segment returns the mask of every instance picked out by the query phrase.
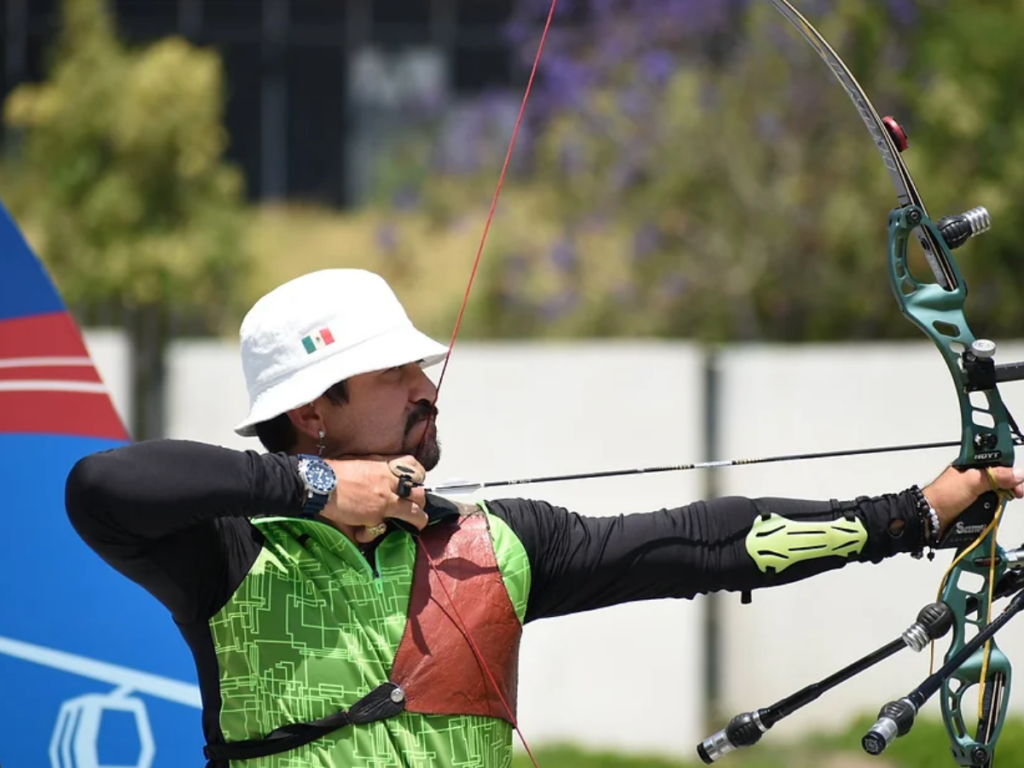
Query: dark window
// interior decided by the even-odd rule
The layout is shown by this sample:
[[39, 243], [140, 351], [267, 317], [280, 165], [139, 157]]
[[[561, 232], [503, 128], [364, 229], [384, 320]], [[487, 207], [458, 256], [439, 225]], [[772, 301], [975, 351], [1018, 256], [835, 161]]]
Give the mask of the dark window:
[[[17, 84], [11, 81], [15, 77], [21, 74], [11, 71], [11, 66], [8, 62], [8, 47], [7, 49], [8, 37], [4, 34], [0, 34], [0, 62], [2, 62], [0, 72], [0, 105], [5, 100], [8, 93]], [[4, 13], [6, 9], [4, 5], [5, 0], [0, 0], [0, 14]], [[0, 122], [0, 131], [3, 131], [3, 126]]]
[[425, 26], [429, 25], [431, 16], [430, 12], [431, 6], [430, 0], [373, 0], [371, 7], [372, 11], [372, 18], [374, 25], [410, 25]]
[[203, 0], [203, 21], [212, 26], [221, 28], [228, 27], [236, 31], [244, 30], [256, 30], [261, 29], [263, 0]]
[[431, 17], [429, 0], [372, 0], [372, 38], [375, 42], [387, 45], [402, 45], [429, 42], [431, 34]]
[[159, 26], [165, 34], [170, 33], [176, 26], [178, 19], [178, 0], [116, 0], [113, 4], [117, 17], [118, 25], [126, 24], [143, 24], [153, 26]]
[[493, 86], [507, 85], [511, 83], [511, 69], [510, 54], [505, 46], [496, 44], [485, 45], [461, 43], [456, 46], [452, 70], [453, 86], [457, 92], [477, 92]]
[[57, 0], [28, 0], [29, 22], [29, 29], [35, 32], [43, 32], [49, 34], [56, 32], [59, 15], [57, 11]]
[[119, 33], [135, 44], [157, 40], [175, 32], [178, 22], [178, 13], [177, 0], [117, 0], [113, 5], [116, 11], [116, 21]]
[[42, 81], [47, 76], [53, 41], [53, 36], [40, 33], [30, 33], [27, 38], [26, 51], [26, 62], [27, 68], [23, 75], [25, 81], [34, 82]]
[[337, 0], [291, 0], [290, 9], [290, 20], [293, 25], [325, 25], [341, 30], [345, 25], [347, 3]]
[[509, 20], [512, 14], [512, 0], [489, 0], [485, 2], [478, 0], [456, 0], [456, 22], [462, 28], [480, 26], [491, 28], [499, 28]]
[[258, 199], [261, 181], [261, 95], [262, 53], [260, 44], [250, 43], [233, 43], [216, 46], [221, 50], [224, 63], [227, 84], [226, 125], [231, 139], [227, 154], [230, 159], [241, 165], [246, 174], [247, 191], [250, 199]]
[[289, 197], [341, 205], [342, 201], [345, 84], [345, 52], [341, 46], [331, 47], [293, 47], [288, 54], [288, 86], [289, 96], [288, 113]]

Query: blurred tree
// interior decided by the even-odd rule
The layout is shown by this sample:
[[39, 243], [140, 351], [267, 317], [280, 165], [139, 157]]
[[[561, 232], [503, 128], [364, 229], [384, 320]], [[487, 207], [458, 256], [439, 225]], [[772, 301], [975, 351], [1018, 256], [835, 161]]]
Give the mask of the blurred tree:
[[939, 210], [952, 211], [984, 204], [993, 216], [993, 230], [970, 246], [970, 255], [962, 266], [972, 290], [971, 307], [976, 314], [982, 310], [993, 337], [1022, 334], [1024, 306], [1018, 295], [1024, 283], [1021, 212], [1024, 208], [1024, 111], [1020, 74], [1024, 69], [1024, 1], [974, 3], [957, 0], [921, 17], [922, 31], [915, 46], [905, 52], [907, 58], [905, 87], [917, 96], [915, 149], [929, 159], [920, 165], [919, 183]]
[[[887, 214], [896, 201], [883, 165], [851, 102], [816, 54], [769, 4], [747, 0], [582, 0], [560, 4], [515, 160], [516, 178], [507, 186], [484, 262], [467, 334], [489, 336], [655, 335], [713, 340], [806, 340], [920, 337], [899, 315], [885, 273]], [[974, 297], [968, 309], [987, 335], [1020, 335], [1024, 306], [1009, 298], [1021, 281], [1010, 278], [1020, 263], [1013, 212], [1024, 207], [1024, 171], [1012, 159], [1024, 152], [1024, 107], [1015, 78], [1024, 62], [1024, 4], [891, 0], [881, 3], [824, 0], [801, 4], [855, 73], [882, 114], [893, 114], [911, 133], [907, 160], [935, 217], [986, 204], [995, 216], [995, 230], [971, 245], [964, 266]], [[489, 199], [507, 137], [507, 114], [512, 97], [489, 96], [443, 120], [432, 152], [411, 155], [433, 165], [420, 207], [441, 224], [457, 222]], [[549, 0], [520, 0], [511, 32], [531, 63]]]
[[243, 246], [243, 178], [222, 158], [228, 139], [222, 123], [223, 84], [220, 58], [212, 51], [198, 49], [175, 37], [140, 50], [130, 50], [118, 40], [105, 0], [62, 0], [60, 34], [52, 53], [47, 81], [14, 89], [4, 105], [4, 122], [14, 130], [19, 150], [11, 160], [17, 184], [6, 187], [12, 212], [21, 220], [67, 302], [74, 307], [120, 307], [133, 349], [133, 410], [130, 427], [135, 440], [163, 434], [163, 383], [168, 324], [173, 317], [187, 317], [191, 329], [216, 330], [233, 308], [245, 280], [248, 262]]

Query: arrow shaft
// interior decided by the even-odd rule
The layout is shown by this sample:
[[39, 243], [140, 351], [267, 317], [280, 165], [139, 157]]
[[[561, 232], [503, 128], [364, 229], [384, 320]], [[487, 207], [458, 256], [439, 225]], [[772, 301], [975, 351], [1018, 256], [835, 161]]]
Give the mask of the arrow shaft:
[[542, 476], [526, 478], [443, 484], [426, 490], [431, 493], [442, 494], [469, 493], [488, 488], [538, 484], [650, 474], [764, 464], [865, 455], [957, 447], [961, 444], [956, 441], [922, 443], [893, 446], [781, 455], [757, 458], [720, 460], [671, 465]]

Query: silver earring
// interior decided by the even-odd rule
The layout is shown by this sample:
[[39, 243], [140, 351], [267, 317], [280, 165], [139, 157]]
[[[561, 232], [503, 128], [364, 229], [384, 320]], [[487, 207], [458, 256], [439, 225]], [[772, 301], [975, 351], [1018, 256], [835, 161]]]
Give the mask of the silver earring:
[[318, 448], [318, 455], [322, 458], [325, 448], [325, 439], [326, 435], [325, 431], [321, 429], [318, 433], [319, 437]]

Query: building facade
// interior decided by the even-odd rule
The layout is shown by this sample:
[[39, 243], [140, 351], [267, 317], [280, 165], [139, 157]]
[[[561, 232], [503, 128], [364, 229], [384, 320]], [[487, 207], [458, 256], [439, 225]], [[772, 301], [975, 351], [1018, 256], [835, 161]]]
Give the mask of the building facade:
[[[512, 9], [513, 0], [202, 0], [109, 0], [124, 39], [138, 44], [177, 33], [196, 44], [215, 47], [223, 56], [228, 85], [226, 121], [231, 138], [229, 155], [245, 172], [251, 200], [308, 200], [341, 206], [355, 204], [369, 195], [366, 159], [390, 131], [400, 130], [407, 109], [416, 103], [450, 103], [490, 87], [510, 85], [522, 75], [513, 73], [514, 55], [504, 30]], [[44, 77], [46, 51], [55, 34], [60, 0], [0, 0], [0, 54], [3, 96], [19, 83]]]

